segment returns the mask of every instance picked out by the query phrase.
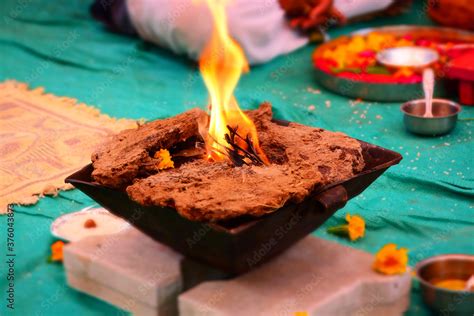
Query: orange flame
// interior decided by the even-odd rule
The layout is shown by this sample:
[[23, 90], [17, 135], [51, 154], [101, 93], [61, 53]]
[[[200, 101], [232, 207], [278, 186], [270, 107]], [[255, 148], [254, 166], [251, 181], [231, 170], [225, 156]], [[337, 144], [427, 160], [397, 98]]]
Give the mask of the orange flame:
[[[214, 21], [214, 26], [212, 36], [200, 56], [199, 65], [205, 84], [209, 92], [211, 105], [209, 126], [207, 135], [205, 137], [206, 147], [209, 158], [215, 161], [226, 159], [223, 146], [230, 147], [226, 141], [225, 136], [228, 131], [227, 125], [238, 129], [238, 133], [244, 137], [249, 136], [261, 159], [266, 163], [269, 163], [259, 145], [257, 133], [255, 126], [248, 116], [241, 110], [233, 94], [235, 88], [243, 71], [248, 71], [249, 67], [242, 48], [229, 36], [225, 8], [225, 0], [205, 0], [212, 14]], [[246, 145], [244, 142], [238, 144], [245, 149]]]

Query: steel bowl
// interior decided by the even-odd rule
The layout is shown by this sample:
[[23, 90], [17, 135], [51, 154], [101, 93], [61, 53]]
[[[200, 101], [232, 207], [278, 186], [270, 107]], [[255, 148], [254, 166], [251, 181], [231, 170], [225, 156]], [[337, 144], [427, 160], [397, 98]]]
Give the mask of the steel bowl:
[[436, 136], [446, 134], [453, 130], [457, 121], [458, 114], [461, 110], [461, 106], [457, 103], [446, 99], [433, 99], [432, 110], [433, 118], [424, 117], [425, 109], [425, 99], [419, 99], [404, 103], [401, 107], [401, 110], [404, 114], [404, 122], [406, 129], [410, 132], [421, 135], [430, 136]]
[[405, 47], [397, 47], [393, 48], [385, 49], [379, 52], [376, 56], [377, 61], [382, 64], [388, 67], [395, 68], [408, 67], [414, 69], [422, 69], [427, 67], [434, 63], [439, 59], [439, 55], [437, 51], [433, 49], [422, 47], [410, 46]]
[[423, 300], [433, 311], [442, 315], [474, 315], [474, 291], [461, 291], [451, 290], [435, 286], [433, 282], [437, 280], [450, 279], [457, 279], [468, 280], [474, 273], [474, 256], [461, 254], [449, 254], [432, 257], [424, 260], [418, 263], [415, 268], [416, 276], [420, 284]]

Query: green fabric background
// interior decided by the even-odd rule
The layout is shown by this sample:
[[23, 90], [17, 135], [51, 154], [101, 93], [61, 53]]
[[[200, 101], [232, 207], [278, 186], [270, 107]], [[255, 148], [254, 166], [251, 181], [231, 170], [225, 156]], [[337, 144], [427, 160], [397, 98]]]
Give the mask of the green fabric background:
[[[454, 132], [447, 136], [436, 138], [424, 138], [411, 135], [404, 130], [398, 104], [383, 104], [365, 101], [352, 107], [348, 99], [323, 90], [320, 94], [311, 93], [312, 89], [320, 89], [314, 79], [310, 56], [315, 47], [311, 45], [291, 54], [280, 57], [264, 65], [252, 68], [250, 73], [242, 77], [236, 93], [241, 105], [250, 109], [265, 100], [272, 102], [278, 118], [344, 132], [354, 137], [400, 152], [405, 157], [401, 164], [389, 170], [362, 194], [351, 201], [313, 234], [375, 253], [385, 243], [393, 242], [410, 249], [410, 265], [432, 255], [451, 252], [474, 254], [474, 191], [472, 121], [460, 121]], [[41, 86], [54, 95], [72, 97], [101, 109], [105, 113], [118, 117], [155, 119], [174, 115], [196, 106], [205, 106], [207, 94], [195, 65], [189, 61], [136, 39], [110, 33], [90, 17], [88, 9], [91, 0], [1, 0], [0, 5], [0, 80], [13, 79], [29, 83], [33, 87]], [[50, 222], [58, 216], [93, 204], [92, 200], [74, 189], [55, 198], [45, 198], [33, 207], [15, 207], [16, 258], [15, 315], [102, 315], [120, 312], [114, 307], [67, 287], [62, 265], [46, 263], [52, 238], [49, 231]], [[361, 215], [368, 221], [366, 238], [354, 243], [327, 234], [325, 230], [328, 226], [340, 224], [347, 212]], [[430, 24], [419, 1], [409, 14], [330, 30], [330, 36], [335, 37], [363, 27], [396, 24]], [[416, 288], [412, 292], [409, 315], [428, 315]], [[2, 263], [0, 271], [0, 314], [5, 314], [6, 269]], [[6, 217], [2, 216], [0, 222], [0, 262], [5, 261]], [[460, 118], [474, 117], [474, 107], [464, 107]], [[316, 110], [308, 111], [309, 105], [314, 105]]]

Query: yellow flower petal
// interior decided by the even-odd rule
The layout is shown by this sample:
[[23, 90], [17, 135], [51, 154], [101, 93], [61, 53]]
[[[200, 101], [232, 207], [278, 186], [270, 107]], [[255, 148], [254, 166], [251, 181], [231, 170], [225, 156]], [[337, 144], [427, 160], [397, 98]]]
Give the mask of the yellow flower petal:
[[51, 258], [50, 256], [51, 261], [62, 261], [63, 259], [63, 250], [64, 242], [62, 241], [57, 241], [51, 245]]
[[154, 158], [158, 158], [161, 159], [159, 163], [158, 164], [158, 169], [161, 170], [165, 169], [174, 168], [174, 163], [171, 158], [171, 156], [168, 150], [166, 149], [161, 149], [154, 154]]
[[365, 233], [365, 222], [363, 218], [359, 216], [356, 215], [352, 216], [348, 213], [347, 215], [346, 213], [346, 220], [348, 223], [348, 230], [349, 238], [353, 241], [358, 239], [364, 237]]
[[373, 269], [378, 272], [384, 274], [390, 275], [399, 274], [405, 273], [407, 268], [408, 260], [407, 249], [403, 248], [397, 249], [397, 245], [390, 243], [381, 248], [377, 254], [375, 260], [373, 264]]

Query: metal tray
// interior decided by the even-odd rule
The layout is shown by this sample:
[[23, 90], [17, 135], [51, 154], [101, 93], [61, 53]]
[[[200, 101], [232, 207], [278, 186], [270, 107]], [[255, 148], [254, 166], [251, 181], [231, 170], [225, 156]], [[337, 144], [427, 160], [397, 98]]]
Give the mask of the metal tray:
[[277, 255], [305, 236], [309, 234], [325, 222], [337, 210], [343, 207], [347, 201], [363, 191], [389, 167], [398, 163], [402, 158], [401, 154], [361, 141], [366, 167], [362, 172], [352, 178], [340, 183], [335, 183], [320, 189], [299, 204], [289, 203], [273, 213], [259, 218], [244, 217], [224, 222], [210, 223], [190, 221], [180, 216], [175, 209], [167, 207], [145, 207], [131, 200], [125, 192], [114, 190], [93, 182], [91, 176], [93, 169], [91, 164], [66, 178], [66, 182], [72, 184], [114, 214], [123, 218], [152, 238], [167, 245], [188, 257], [233, 275], [245, 272]]
[[[327, 89], [342, 95], [354, 98], [361, 98], [365, 100], [381, 101], [386, 102], [407, 101], [421, 98], [423, 94], [421, 83], [405, 84], [369, 83], [335, 76], [315, 67], [315, 73], [316, 79], [319, 84]], [[390, 26], [375, 28], [367, 28], [351, 33], [347, 36], [342, 36], [321, 45], [315, 50], [314, 55], [318, 56], [326, 49], [332, 48], [344, 41], [349, 37], [355, 35], [365, 35], [372, 32], [379, 32], [390, 33], [396, 35], [402, 35], [408, 32], [416, 34], [418, 37], [430, 35], [434, 35], [440, 38], [470, 42], [474, 42], [474, 33], [451, 28], [439, 27], [427, 27], [419, 26], [401, 25], [399, 26]], [[456, 91], [453, 81], [439, 77], [436, 84], [435, 97], [446, 97]]]

